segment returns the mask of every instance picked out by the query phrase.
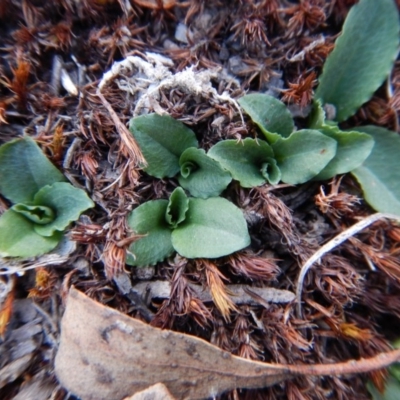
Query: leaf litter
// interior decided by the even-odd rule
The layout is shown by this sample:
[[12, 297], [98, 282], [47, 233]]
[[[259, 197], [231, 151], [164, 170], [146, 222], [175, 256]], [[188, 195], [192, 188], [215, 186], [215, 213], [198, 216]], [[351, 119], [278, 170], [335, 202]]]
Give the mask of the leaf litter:
[[[240, 358], [209, 344], [205, 341], [192, 336], [154, 328], [95, 302], [75, 289], [71, 287], [62, 323], [60, 343], [55, 361], [55, 369], [57, 377], [64, 386], [83, 400], [95, 398], [99, 400], [112, 398], [122, 399], [131, 393], [136, 393], [162, 381], [176, 399], [202, 399], [215, 396], [238, 387], [253, 388], [270, 386], [298, 375], [324, 375], [358, 373], [382, 368], [400, 359], [400, 350], [394, 350], [369, 359], [355, 360], [337, 364], [287, 365], [263, 363]], [[148, 350], [151, 345], [152, 351]]]
[[[0, 7], [2, 39], [0, 73], [0, 122], [2, 143], [24, 134], [33, 137], [53, 162], [75, 186], [85, 189], [98, 206], [72, 226], [68, 235], [75, 245], [62, 252], [27, 261], [1, 260], [0, 271], [6, 294], [0, 308], [5, 312], [3, 346], [19, 326], [33, 337], [23, 347], [28, 353], [12, 361], [5, 357], [6, 367], [19, 360], [12, 379], [0, 390], [4, 399], [24, 398], [32, 387], [47, 388], [52, 398], [68, 398], [68, 394], [53, 378], [54, 357], [64, 303], [72, 285], [96, 301], [153, 326], [171, 330], [191, 340], [203, 339], [226, 352], [228, 369], [236, 356], [260, 362], [262, 366], [282, 364], [305, 369], [306, 365], [327, 364], [324, 378], [298, 374], [275, 385], [246, 390], [235, 384], [217, 398], [316, 399], [320, 398], [367, 399], [366, 372], [379, 389], [384, 385], [390, 342], [397, 337], [399, 324], [400, 266], [398, 259], [400, 232], [397, 222], [380, 219], [327, 254], [306, 274], [302, 287], [302, 317], [296, 316], [296, 303], [275, 303], [262, 294], [270, 289], [294, 293], [301, 267], [322, 245], [372, 213], [363, 201], [346, 200], [361, 193], [354, 180], [348, 175], [336, 183], [338, 192], [329, 199], [329, 207], [322, 208], [313, 197], [324, 192], [324, 187], [313, 182], [296, 187], [281, 185], [245, 189], [232, 185], [226, 195], [245, 212], [252, 239], [251, 249], [215, 260], [189, 260], [176, 257], [144, 270], [125, 270], [126, 249], [136, 238], [126, 225], [127, 212], [145, 201], [168, 198], [177, 183], [149, 178], [137, 168], [142, 158], [125, 125], [135, 112], [168, 114], [192, 128], [205, 150], [224, 138], [239, 140], [254, 136], [254, 127], [240, 112], [235, 101], [249, 89], [286, 97], [300, 127], [313, 90], [313, 70], [319, 75], [346, 15], [355, 1], [304, 1], [300, 6], [281, 1], [237, 1], [228, 8], [223, 2], [171, 2], [135, 1], [128, 2], [87, 0], [51, 3], [7, 0]], [[390, 91], [381, 90], [353, 117], [352, 126], [373, 123], [397, 130], [399, 65], [394, 66]], [[36, 342], [35, 330], [17, 319], [18, 303], [30, 294], [42, 311], [39, 324], [46, 340]], [[161, 372], [171, 373], [174, 386], [187, 373], [179, 357], [174, 367]], [[346, 371], [361, 374], [346, 376], [329, 364], [353, 360]], [[166, 297], [144, 289], [160, 282], [170, 290]], [[186, 41], [176, 40], [174, 34], [179, 23], [186, 29]], [[144, 356], [160, 356], [152, 348], [157, 341], [149, 343]], [[240, 296], [232, 296], [232, 286], [245, 288]], [[0, 198], [0, 212], [4, 212], [10, 205]], [[92, 347], [104, 342], [87, 336]], [[42, 267], [51, 272], [51, 279], [44, 279]], [[126, 275], [124, 291], [117, 280]], [[170, 331], [153, 330], [155, 338]], [[46, 394], [35, 392], [33, 398], [46, 398]], [[141, 388], [158, 382], [142, 381]], [[130, 346], [121, 336], [121, 346]], [[84, 334], [87, 323], [76, 334]], [[11, 286], [8, 279], [19, 276]], [[129, 397], [138, 387], [124, 394]]]

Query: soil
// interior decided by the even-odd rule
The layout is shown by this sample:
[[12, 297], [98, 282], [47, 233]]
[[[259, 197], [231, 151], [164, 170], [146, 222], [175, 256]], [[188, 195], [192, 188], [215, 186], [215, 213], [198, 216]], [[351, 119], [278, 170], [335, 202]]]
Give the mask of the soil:
[[[275, 95], [287, 104], [299, 128], [304, 127], [320, 72], [354, 0], [236, 0], [228, 1], [122, 0], [0, 0], [0, 144], [25, 134], [34, 138], [53, 163], [59, 167], [73, 185], [85, 189], [96, 204], [67, 231], [68, 242], [51, 257], [21, 262], [0, 261], [0, 398], [5, 399], [72, 399], [71, 395], [57, 383], [53, 369], [65, 299], [71, 285], [97, 301], [155, 326], [197, 336], [241, 357], [274, 363], [303, 364], [330, 363], [373, 356], [390, 349], [400, 327], [400, 227], [387, 219], [379, 220], [325, 255], [306, 275], [302, 288], [302, 314], [297, 313], [296, 303], [264, 301], [250, 290], [269, 287], [295, 292], [301, 265], [327, 241], [374, 212], [363, 200], [359, 186], [349, 174], [327, 182], [312, 182], [298, 186], [280, 185], [244, 189], [232, 183], [223, 195], [244, 210], [252, 240], [250, 248], [217, 260], [189, 260], [177, 256], [143, 269], [126, 266], [126, 252], [134, 237], [125, 220], [130, 211], [147, 200], [167, 198], [177, 185], [176, 179], [154, 179], [140, 170], [134, 148], [124, 128], [135, 113], [148, 112], [166, 113], [188, 125], [196, 134], [202, 148], [207, 149], [221, 139], [255, 137], [257, 129], [237, 108], [234, 101], [249, 91]], [[388, 372], [381, 370], [367, 374], [322, 377], [299, 377], [265, 389], [233, 391], [222, 395], [221, 399], [369, 399], [368, 380], [382, 390]], [[392, 91], [389, 99], [385, 84], [344, 127], [373, 123], [397, 131], [400, 84], [400, 64], [396, 64], [390, 79]], [[175, 85], [161, 85], [157, 98], [149, 95], [156, 77], [148, 74], [160, 72], [162, 66]], [[228, 285], [245, 285], [247, 299], [234, 305], [227, 294]], [[189, 85], [176, 77], [185, 70], [195, 80]], [[169, 282], [169, 298], [159, 293], [160, 281]], [[145, 281], [155, 283], [150, 296], [140, 289]], [[201, 297], [192, 286], [203, 287], [211, 295]], [[0, 214], [10, 206], [0, 197]], [[145, 93], [148, 97], [138, 109], [138, 103]]]

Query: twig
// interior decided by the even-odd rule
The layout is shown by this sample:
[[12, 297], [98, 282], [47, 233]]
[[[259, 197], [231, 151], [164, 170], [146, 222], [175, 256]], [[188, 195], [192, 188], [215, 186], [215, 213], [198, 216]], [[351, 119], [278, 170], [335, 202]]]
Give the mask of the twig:
[[[357, 360], [351, 360], [340, 363], [325, 364], [303, 365], [291, 365], [287, 367], [289, 373], [304, 375], [323, 376], [363, 373], [385, 368], [400, 360], [400, 349], [382, 353], [374, 357]], [[281, 368], [282, 364], [278, 364]]]
[[305, 262], [301, 268], [296, 287], [296, 296], [298, 317], [302, 317], [301, 301], [302, 289], [305, 277], [305, 276], [314, 263], [321, 259], [321, 257], [345, 241], [373, 223], [381, 219], [392, 219], [400, 222], [400, 217], [396, 215], [387, 213], [377, 213], [371, 215], [352, 226], [335, 237], [324, 245]]
[[[293, 301], [295, 294], [289, 291], [272, 288], [267, 288], [249, 287], [246, 285], [232, 284], [225, 286], [229, 294], [230, 299], [236, 304], [240, 304], [263, 305], [268, 308], [269, 303], [287, 303]], [[171, 290], [171, 283], [167, 281], [159, 281], [142, 282], [135, 285], [134, 290], [141, 294], [144, 298], [145, 293], [150, 293], [150, 298], [169, 298]], [[189, 283], [189, 285], [198, 299], [204, 302], [209, 302], [213, 300], [209, 289], [195, 284]]]

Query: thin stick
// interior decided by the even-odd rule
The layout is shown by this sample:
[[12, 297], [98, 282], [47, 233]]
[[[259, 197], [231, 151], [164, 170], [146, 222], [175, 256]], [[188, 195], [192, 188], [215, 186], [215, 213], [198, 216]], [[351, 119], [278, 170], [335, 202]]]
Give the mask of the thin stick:
[[400, 222], [400, 217], [394, 214], [382, 213], [375, 213], [360, 221], [346, 230], [342, 232], [324, 245], [307, 260], [301, 268], [296, 287], [296, 296], [298, 317], [302, 317], [301, 300], [303, 283], [304, 283], [305, 276], [314, 263], [321, 259], [321, 257], [348, 239], [378, 220], [383, 219], [392, 219]]

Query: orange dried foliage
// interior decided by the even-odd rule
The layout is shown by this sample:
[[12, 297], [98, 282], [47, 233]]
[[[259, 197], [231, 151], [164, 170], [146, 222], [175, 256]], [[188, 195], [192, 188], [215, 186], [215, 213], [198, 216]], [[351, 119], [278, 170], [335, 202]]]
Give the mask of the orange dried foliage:
[[343, 177], [338, 179], [334, 178], [329, 184], [331, 188], [330, 193], [326, 196], [323, 185], [320, 188], [320, 193], [315, 196], [315, 203], [323, 214], [330, 214], [337, 218], [341, 218], [343, 215], [352, 213], [355, 205], [360, 203], [360, 200], [357, 196], [341, 192], [339, 194], [339, 188]]
[[387, 231], [388, 236], [393, 240], [399, 243], [400, 243], [400, 227], [396, 226], [392, 226]]
[[205, 271], [207, 279], [207, 283], [211, 293], [214, 303], [217, 308], [221, 313], [223, 317], [226, 321], [230, 321], [230, 315], [231, 311], [237, 310], [236, 307], [231, 299], [223, 281], [227, 279], [222, 274], [218, 269], [217, 266], [210, 261], [203, 258], [200, 262], [205, 267]]
[[15, 295], [14, 290], [11, 290], [8, 294], [0, 310], [0, 338], [4, 338], [7, 326], [10, 320], [12, 314], [13, 304], [14, 299]]
[[249, 43], [264, 43], [270, 47], [270, 43], [265, 33], [265, 26], [263, 20], [255, 15], [250, 15], [248, 16], [240, 16], [239, 21], [232, 26], [231, 31], [234, 31], [234, 39], [241, 37], [241, 41], [242, 45], [249, 45]]
[[213, 321], [213, 317], [211, 313], [206, 307], [203, 302], [196, 298], [191, 298], [186, 310], [186, 313], [192, 316], [199, 326], [200, 326], [204, 329]]
[[126, 255], [126, 250], [118, 246], [115, 242], [111, 241], [107, 241], [104, 250], [103, 255], [104, 259], [105, 271], [107, 279], [112, 280], [114, 276], [118, 275], [120, 272], [124, 271], [125, 267]]
[[35, 287], [29, 290], [28, 297], [43, 299], [49, 298], [53, 290], [54, 290], [57, 278], [52, 272], [43, 267], [36, 268]]
[[58, 97], [53, 96], [47, 93], [44, 93], [40, 100], [42, 105], [47, 111], [54, 110], [60, 108], [65, 107], [66, 103], [64, 98]]
[[57, 162], [61, 161], [63, 157], [63, 150], [65, 142], [65, 138], [63, 134], [63, 125], [61, 124], [56, 127], [53, 137], [51, 147], [52, 152], [54, 161]]
[[301, 35], [304, 29], [308, 29], [309, 31], [313, 31], [324, 23], [326, 19], [324, 8], [312, 3], [314, 1], [302, 0], [299, 5], [294, 6], [286, 9], [283, 11], [287, 14], [292, 15], [288, 23], [286, 36], [290, 38]]
[[12, 34], [12, 36], [15, 40], [17, 45], [20, 46], [28, 46], [36, 41], [37, 29], [38, 28], [29, 28], [23, 25], [21, 25], [21, 27], [17, 30], [15, 30]]
[[27, 84], [30, 73], [31, 67], [29, 63], [19, 58], [17, 61], [17, 68], [10, 68], [13, 74], [13, 78], [11, 81], [5, 78], [5, 82], [10, 91], [16, 95], [18, 102], [20, 108], [24, 109], [26, 108], [28, 91], [27, 90]]
[[389, 375], [387, 369], [383, 369], [379, 370], [373, 371], [369, 373], [369, 376], [372, 382], [379, 392], [383, 394], [385, 390], [386, 384], [387, 379]]
[[249, 255], [245, 253], [238, 252], [234, 254], [227, 257], [228, 263], [233, 270], [237, 274], [243, 275], [251, 279], [267, 281], [274, 280], [280, 271], [279, 267], [274, 263], [275, 260], [253, 255]]
[[371, 340], [374, 336], [372, 332], [368, 329], [362, 329], [357, 326], [353, 323], [341, 323], [338, 328], [339, 328], [340, 334], [344, 336], [345, 337], [353, 339], [360, 341], [367, 341]]
[[313, 70], [309, 75], [305, 76], [303, 75], [299, 77], [297, 83], [289, 83], [289, 89], [283, 91], [282, 101], [285, 101], [289, 103], [294, 103], [299, 105], [303, 108], [307, 106], [312, 100], [313, 96], [313, 88], [317, 82], [316, 78], [316, 74]]
[[357, 246], [366, 258], [377, 268], [382, 271], [386, 274], [392, 279], [400, 283], [400, 260], [396, 252], [390, 253], [383, 251], [378, 250], [371, 246], [366, 244], [355, 238], [352, 238], [352, 245]]
[[305, 60], [310, 66], [315, 67], [321, 67], [325, 62], [328, 56], [332, 51], [334, 48], [334, 43], [325, 42], [316, 46], [310, 51], [305, 54]]
[[54, 43], [55, 48], [65, 51], [71, 46], [72, 40], [72, 33], [70, 24], [63, 22], [61, 22], [51, 28], [50, 32], [50, 36], [49, 38], [52, 43]]
[[81, 167], [82, 171], [86, 178], [90, 179], [94, 179], [95, 176], [97, 171], [98, 165], [98, 163], [94, 156], [93, 152], [89, 151], [90, 152], [85, 152], [79, 153], [76, 160], [77, 164]]

